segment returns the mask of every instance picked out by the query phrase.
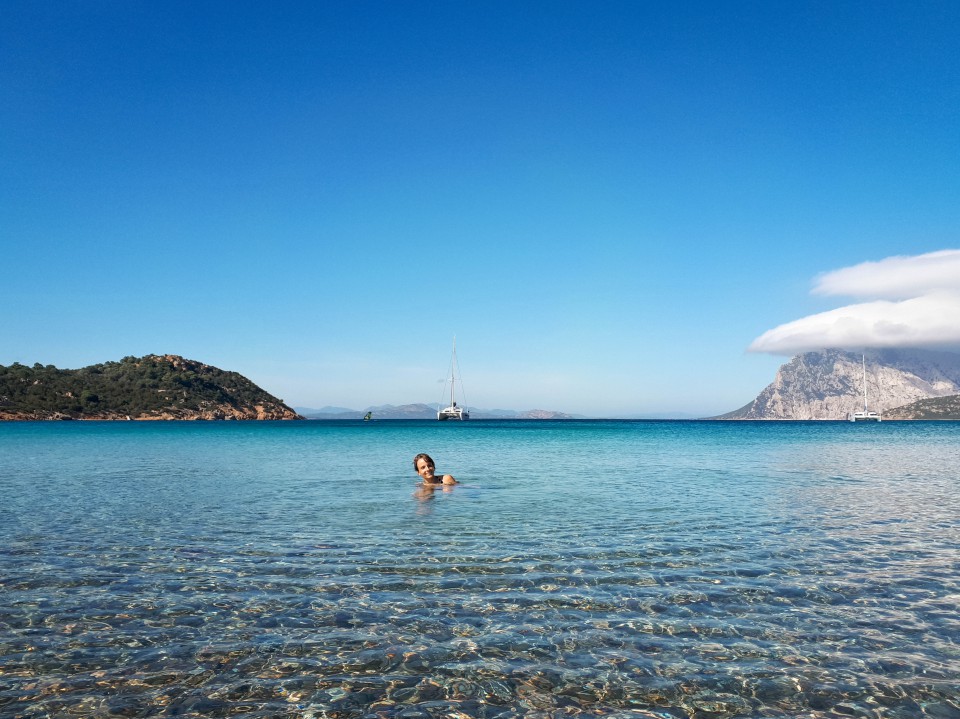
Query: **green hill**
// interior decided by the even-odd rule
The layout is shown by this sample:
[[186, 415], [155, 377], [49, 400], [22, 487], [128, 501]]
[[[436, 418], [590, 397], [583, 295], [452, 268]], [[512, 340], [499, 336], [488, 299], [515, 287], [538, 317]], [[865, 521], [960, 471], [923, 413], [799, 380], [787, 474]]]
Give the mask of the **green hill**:
[[886, 411], [883, 416], [884, 419], [944, 420], [960, 420], [960, 395], [952, 395], [943, 397], [924, 399]]
[[10, 366], [0, 366], [0, 420], [91, 419], [123, 419], [152, 420], [177, 419], [237, 419], [300, 419], [296, 412], [240, 374], [223, 370], [175, 355], [148, 355], [141, 358], [127, 357], [118, 362], [109, 362], [72, 370], [34, 364], [30, 367], [16, 363]]

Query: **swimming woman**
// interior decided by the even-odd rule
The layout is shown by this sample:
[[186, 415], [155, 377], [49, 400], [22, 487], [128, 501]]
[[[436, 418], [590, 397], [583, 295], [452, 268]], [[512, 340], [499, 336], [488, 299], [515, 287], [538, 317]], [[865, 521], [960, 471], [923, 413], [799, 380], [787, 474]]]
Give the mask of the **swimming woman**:
[[413, 464], [417, 473], [421, 478], [424, 485], [450, 485], [457, 484], [457, 480], [451, 475], [445, 474], [438, 476], [435, 473], [435, 464], [432, 458], [424, 452], [415, 456], [413, 460]]

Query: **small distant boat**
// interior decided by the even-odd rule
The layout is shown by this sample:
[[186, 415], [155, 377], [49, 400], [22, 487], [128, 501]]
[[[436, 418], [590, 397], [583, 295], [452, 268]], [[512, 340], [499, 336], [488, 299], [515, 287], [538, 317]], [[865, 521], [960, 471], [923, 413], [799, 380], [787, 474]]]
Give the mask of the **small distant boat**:
[[864, 407], [862, 411], [848, 413], [848, 421], [855, 422], [861, 421], [878, 422], [882, 420], [881, 416], [875, 412], [868, 410], [867, 395], [867, 389], [865, 363], [865, 355], [862, 355], [863, 379], [863, 395]]
[[371, 421], [372, 419], [372, 413], [373, 412], [369, 411], [363, 416], [363, 421]]
[[451, 363], [450, 368], [450, 404], [445, 408], [441, 409], [438, 403], [438, 408], [437, 417], [438, 421], [452, 420], [470, 420], [469, 410], [457, 405], [455, 389], [458, 381], [461, 383], [461, 394], [463, 393], [462, 386], [462, 381], [459, 377], [459, 369], [456, 354], [456, 342], [454, 337]]

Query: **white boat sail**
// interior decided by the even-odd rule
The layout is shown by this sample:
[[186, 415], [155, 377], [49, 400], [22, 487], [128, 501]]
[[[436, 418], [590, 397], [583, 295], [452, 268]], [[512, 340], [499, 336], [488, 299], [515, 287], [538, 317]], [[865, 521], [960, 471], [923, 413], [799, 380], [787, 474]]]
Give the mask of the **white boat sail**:
[[878, 422], [882, 419], [880, 415], [874, 412], [868, 410], [867, 395], [867, 389], [865, 363], [865, 355], [862, 355], [863, 379], [863, 400], [864, 404], [863, 411], [854, 412], [848, 413], [848, 420], [852, 422], [863, 421]]
[[466, 408], [459, 406], [456, 400], [456, 384], [459, 380], [461, 384], [461, 394], [463, 394], [462, 385], [462, 381], [459, 377], [459, 369], [456, 354], [456, 342], [454, 337], [449, 379], [450, 385], [450, 404], [445, 408], [441, 409], [438, 403], [438, 408], [437, 417], [438, 421], [451, 420], [469, 420], [470, 417], [469, 412]]

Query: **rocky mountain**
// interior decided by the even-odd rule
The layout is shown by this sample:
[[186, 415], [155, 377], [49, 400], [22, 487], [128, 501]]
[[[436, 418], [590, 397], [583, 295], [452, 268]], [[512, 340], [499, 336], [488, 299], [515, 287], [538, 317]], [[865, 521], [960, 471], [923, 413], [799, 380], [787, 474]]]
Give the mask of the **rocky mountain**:
[[[863, 410], [864, 373], [860, 353], [832, 349], [798, 355], [780, 368], [773, 382], [751, 402], [742, 408], [715, 419], [844, 419], [849, 412]], [[960, 354], [922, 350], [869, 350], [865, 353], [867, 401], [870, 409], [892, 419], [891, 410], [922, 400], [960, 394]]]
[[551, 420], [554, 419], [572, 419], [573, 416], [565, 413], [549, 410], [533, 409], [517, 413], [516, 418], [521, 419]]
[[0, 420], [96, 419], [103, 420], [273, 420], [302, 419], [294, 410], [241, 375], [175, 355], [148, 355], [141, 358], [127, 357], [119, 362], [109, 362], [72, 370], [37, 364], [30, 367], [16, 363], [8, 367], [0, 366]]

